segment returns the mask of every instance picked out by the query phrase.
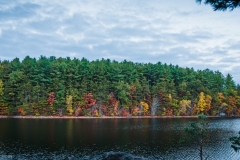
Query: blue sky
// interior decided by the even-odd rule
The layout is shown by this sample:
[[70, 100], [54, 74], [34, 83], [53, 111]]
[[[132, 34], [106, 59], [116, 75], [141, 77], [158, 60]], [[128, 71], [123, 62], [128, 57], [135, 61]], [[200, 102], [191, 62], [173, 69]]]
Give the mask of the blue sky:
[[105, 58], [118, 61], [127, 60], [136, 62], [153, 63], [159, 62], [197, 69], [204, 69], [208, 68], [215, 71], [218, 70], [224, 74], [230, 73], [233, 77], [236, 83], [240, 83], [240, 76], [239, 72], [240, 64], [240, 34], [239, 30], [240, 18], [240, 9], [236, 9], [231, 12], [227, 11], [223, 12], [216, 12], [212, 10], [211, 6], [205, 5], [199, 5], [193, 0], [163, 0], [159, 1], [155, 0], [78, 0], [15, 0], [0, 0], [0, 60], [11, 60], [18, 56], [21, 60], [27, 56], [38, 58], [42, 55], [46, 56], [86, 58], [90, 60]]

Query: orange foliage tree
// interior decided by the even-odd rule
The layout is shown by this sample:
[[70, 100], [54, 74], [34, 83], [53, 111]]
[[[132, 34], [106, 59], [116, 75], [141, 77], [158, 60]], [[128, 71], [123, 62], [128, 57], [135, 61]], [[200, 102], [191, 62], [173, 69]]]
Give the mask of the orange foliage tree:
[[231, 96], [228, 96], [227, 99], [226, 114], [229, 115], [233, 113], [236, 108], [236, 98]]
[[205, 109], [205, 113], [209, 111], [211, 109], [211, 105], [212, 97], [210, 95], [206, 95], [205, 98], [206, 105]]
[[18, 109], [18, 113], [19, 112], [21, 116], [25, 116], [26, 113], [25, 112], [23, 109], [24, 108], [19, 107]]
[[132, 108], [132, 114], [133, 116], [137, 116], [139, 112], [139, 107], [136, 107], [136, 106]]

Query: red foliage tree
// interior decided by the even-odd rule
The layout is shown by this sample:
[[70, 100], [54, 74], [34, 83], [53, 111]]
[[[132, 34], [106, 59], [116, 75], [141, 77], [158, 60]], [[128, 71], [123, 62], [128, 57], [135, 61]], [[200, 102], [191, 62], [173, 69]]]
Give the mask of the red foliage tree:
[[119, 102], [113, 92], [112, 91], [109, 95], [107, 110], [106, 115], [111, 116], [116, 115], [114, 116], [119, 115], [118, 107], [119, 103]]
[[169, 116], [173, 116], [173, 110], [170, 108], [168, 108], [166, 112], [168, 113], [166, 113], [168, 117]]
[[94, 105], [95, 105], [96, 101], [96, 98], [95, 100], [92, 94], [93, 93], [89, 93], [84, 96], [84, 101], [86, 105], [86, 108], [88, 108]]
[[48, 94], [48, 97], [47, 102], [50, 107], [52, 107], [54, 103], [56, 100], [54, 93], [55, 92], [52, 92]]
[[113, 92], [112, 91], [109, 95], [110, 99], [109, 100], [109, 106], [114, 106], [117, 104], [115, 103], [119, 103], [118, 102]]
[[130, 113], [126, 110], [128, 109], [123, 108], [122, 111], [122, 116], [128, 116], [129, 114]]

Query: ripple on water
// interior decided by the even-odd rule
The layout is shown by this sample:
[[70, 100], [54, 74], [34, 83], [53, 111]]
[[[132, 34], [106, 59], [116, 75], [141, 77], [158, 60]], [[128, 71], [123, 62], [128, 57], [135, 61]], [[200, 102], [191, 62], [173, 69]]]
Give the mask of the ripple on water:
[[[93, 126], [89, 125], [89, 121], [78, 121], [70, 124], [71, 128], [67, 128], [69, 125], [70, 120], [65, 120], [60, 122], [56, 121], [54, 125], [50, 125], [46, 133], [45, 122], [44, 123], [43, 128], [36, 127], [37, 132], [30, 132], [34, 126], [32, 121], [26, 120], [21, 129], [15, 130], [10, 134], [3, 134], [0, 138], [0, 155], [11, 155], [16, 159], [80, 159], [84, 160], [91, 159], [158, 159], [199, 159], [198, 149], [192, 145], [190, 146], [176, 147], [177, 139], [181, 137], [181, 133], [180, 132], [188, 122], [181, 123], [181, 120], [175, 120], [170, 123], [166, 120], [135, 120], [107, 120], [102, 123], [97, 123]], [[211, 120], [209, 123], [210, 127], [208, 131], [210, 135], [208, 141], [204, 147], [204, 157], [208, 157], [208, 159], [218, 159], [235, 160], [240, 159], [240, 155], [230, 148], [230, 144], [228, 137], [235, 135], [240, 129], [239, 120]], [[71, 132], [65, 132], [66, 129], [73, 131]], [[41, 139], [40, 142], [34, 139]], [[15, 135], [13, 136], [5, 136], [7, 135]], [[31, 135], [36, 133], [36, 136]]]

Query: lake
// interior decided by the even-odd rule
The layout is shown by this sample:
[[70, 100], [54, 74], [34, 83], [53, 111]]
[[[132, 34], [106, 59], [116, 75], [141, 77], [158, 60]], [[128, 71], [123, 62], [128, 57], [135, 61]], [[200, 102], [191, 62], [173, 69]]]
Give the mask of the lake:
[[[14, 118], [0, 118], [0, 159], [10, 159], [14, 158], [19, 159], [192, 159], [199, 159], [198, 152], [195, 145], [181, 146], [177, 145], [182, 136], [182, 129], [191, 121], [196, 121], [196, 119], [184, 118], [131, 118], [105, 119], [101, 118], [97, 119], [39, 119]], [[240, 154], [235, 152], [230, 146], [229, 137], [236, 135], [240, 129], [240, 119], [228, 118], [209, 118], [208, 142], [204, 147], [204, 156], [210, 159], [221, 159], [232, 160], [240, 159]]]

